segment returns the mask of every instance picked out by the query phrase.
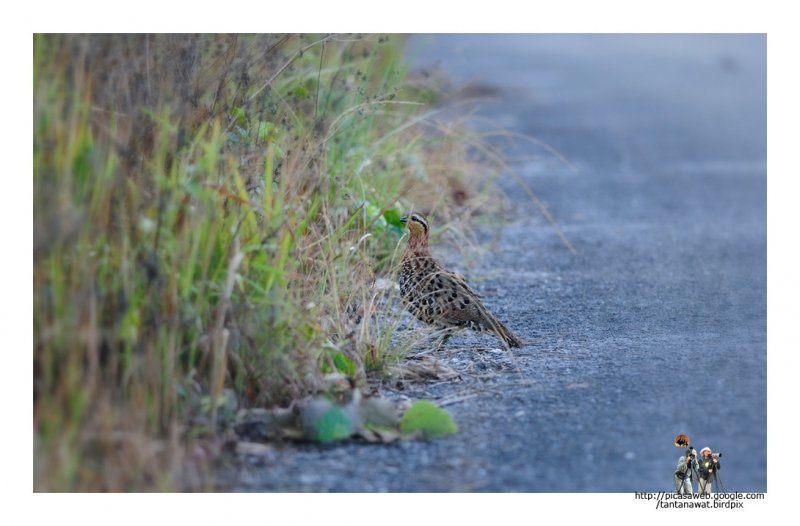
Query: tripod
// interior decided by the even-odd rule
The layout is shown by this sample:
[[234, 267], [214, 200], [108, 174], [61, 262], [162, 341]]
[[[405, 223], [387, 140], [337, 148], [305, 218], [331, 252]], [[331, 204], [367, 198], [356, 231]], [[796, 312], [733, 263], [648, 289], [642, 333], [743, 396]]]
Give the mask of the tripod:
[[696, 466], [696, 460], [692, 460], [691, 468], [690, 481], [690, 485], [692, 485], [692, 492], [694, 495], [694, 489], [692, 483], [692, 478], [696, 479], [698, 482], [698, 494], [700, 490], [699, 486], [700, 482], [700, 478], [695, 466]]
[[722, 490], [722, 493], [726, 493], [725, 489], [718, 471], [715, 471], [715, 480], [714, 478], [715, 486], [715, 492], [720, 493], [719, 488], [723, 489]]

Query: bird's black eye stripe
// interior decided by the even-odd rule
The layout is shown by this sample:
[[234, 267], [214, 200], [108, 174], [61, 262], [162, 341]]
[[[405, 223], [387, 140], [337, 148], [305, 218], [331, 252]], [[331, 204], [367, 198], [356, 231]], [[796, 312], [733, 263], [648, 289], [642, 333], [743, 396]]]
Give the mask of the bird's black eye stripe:
[[412, 220], [422, 225], [425, 233], [426, 235], [428, 232], [428, 227], [427, 225], [420, 217], [415, 214], [416, 215], [412, 215]]

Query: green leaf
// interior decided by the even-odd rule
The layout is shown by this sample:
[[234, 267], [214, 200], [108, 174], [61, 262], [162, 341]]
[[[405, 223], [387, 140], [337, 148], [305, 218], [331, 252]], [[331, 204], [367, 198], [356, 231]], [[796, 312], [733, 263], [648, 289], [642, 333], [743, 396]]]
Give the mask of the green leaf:
[[400, 220], [400, 213], [395, 209], [389, 209], [384, 212], [384, 217], [388, 224], [401, 228], [404, 228], [405, 226]]
[[348, 416], [339, 406], [333, 405], [328, 410], [316, 423], [317, 432], [315, 438], [317, 441], [326, 442], [348, 438], [353, 432], [352, 424]]
[[374, 232], [381, 233], [387, 228], [387, 221], [384, 216], [380, 216], [380, 208], [368, 201], [363, 206], [364, 213], [369, 221], [374, 221], [372, 227]]
[[380, 208], [374, 204], [366, 200], [362, 206], [365, 213], [368, 218], [371, 219], [375, 218], [380, 212]]
[[238, 120], [241, 124], [245, 124], [246, 115], [245, 111], [241, 108], [239, 107], [235, 107], [231, 112], [231, 117]]
[[302, 86], [300, 86], [296, 88], [294, 93], [297, 98], [304, 98], [308, 96], [309, 95], [309, 91], [306, 87], [301, 85]]
[[352, 360], [340, 353], [333, 354], [333, 359], [335, 367], [341, 372], [347, 375], [354, 375], [356, 372], [356, 367]]
[[429, 401], [419, 400], [412, 405], [405, 414], [400, 425], [400, 430], [404, 433], [413, 433], [414, 431], [421, 430], [425, 438], [436, 438], [455, 433], [459, 430], [456, 425], [448, 413]]

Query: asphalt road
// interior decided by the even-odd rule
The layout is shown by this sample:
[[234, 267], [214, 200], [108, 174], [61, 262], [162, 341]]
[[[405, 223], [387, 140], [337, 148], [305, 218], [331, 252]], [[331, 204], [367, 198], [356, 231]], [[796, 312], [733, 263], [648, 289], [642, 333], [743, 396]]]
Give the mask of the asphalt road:
[[[410, 38], [407, 46], [417, 68], [437, 64], [456, 83], [473, 81], [474, 93], [490, 93], [498, 101], [480, 103], [479, 114], [512, 131], [532, 136], [554, 148], [575, 167], [575, 172], [541, 147], [522, 141], [502, 145], [509, 156], [520, 159], [512, 165], [545, 204], [579, 254], [570, 254], [548, 223], [509, 178], [501, 183], [514, 202], [515, 217], [498, 243], [468, 274], [492, 311], [532, 345], [516, 352], [514, 367], [502, 368], [479, 395], [447, 406], [461, 432], [436, 441], [369, 446], [353, 442], [329, 446], [301, 445], [282, 450], [270, 465], [240, 472], [235, 489], [259, 491], [450, 491], [621, 492], [674, 490], [672, 475], [682, 450], [672, 444], [676, 434], [687, 433], [696, 449], [706, 446], [723, 453], [721, 476], [726, 491], [759, 492], [767, 491], [766, 410], [766, 36], [674, 36], [446, 35]], [[440, 385], [428, 390], [435, 397], [457, 392], [458, 385]], [[481, 357], [462, 355], [448, 358], [455, 369]], [[469, 344], [471, 336], [450, 339], [449, 345]]]

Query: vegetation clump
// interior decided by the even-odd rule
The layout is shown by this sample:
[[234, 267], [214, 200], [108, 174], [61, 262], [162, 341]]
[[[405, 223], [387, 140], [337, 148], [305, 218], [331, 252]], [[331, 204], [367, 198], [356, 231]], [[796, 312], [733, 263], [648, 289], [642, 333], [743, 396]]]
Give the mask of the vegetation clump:
[[402, 225], [398, 219], [409, 208], [435, 212], [442, 225], [470, 215], [487, 197], [479, 164], [468, 160], [469, 144], [433, 120], [433, 110], [418, 101], [430, 99], [436, 88], [407, 78], [398, 38], [354, 35], [34, 35], [33, 97], [34, 281], [34, 489], [43, 491], [180, 489], [188, 465], [200, 470], [216, 452], [213, 440], [224, 417], [240, 408], [285, 406], [325, 389], [325, 373], [338, 372], [357, 377], [380, 368], [392, 349], [392, 325], [375, 321], [376, 278], [392, 274]]

